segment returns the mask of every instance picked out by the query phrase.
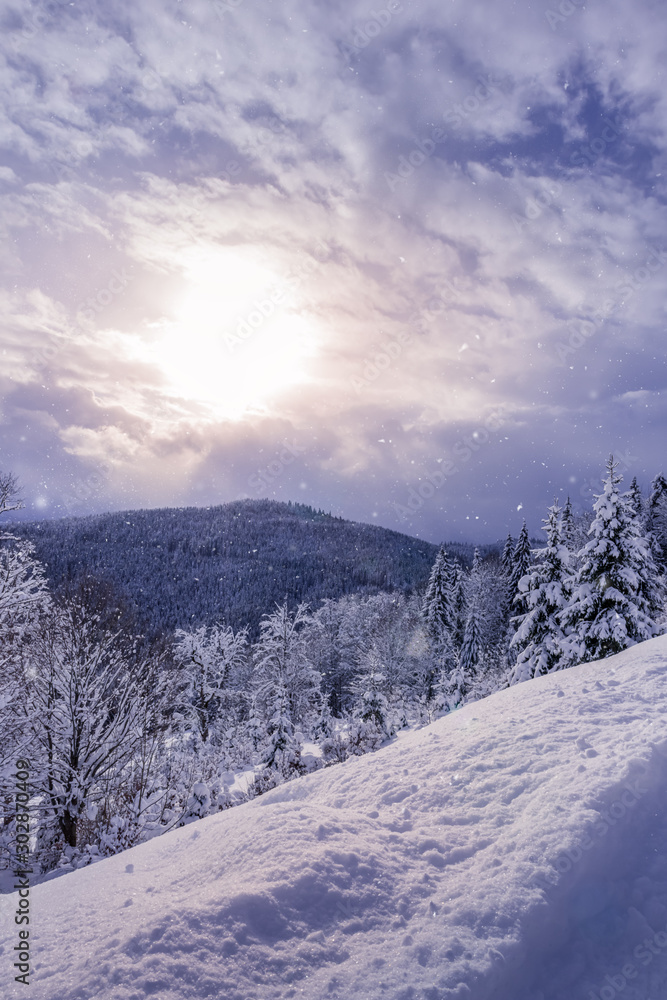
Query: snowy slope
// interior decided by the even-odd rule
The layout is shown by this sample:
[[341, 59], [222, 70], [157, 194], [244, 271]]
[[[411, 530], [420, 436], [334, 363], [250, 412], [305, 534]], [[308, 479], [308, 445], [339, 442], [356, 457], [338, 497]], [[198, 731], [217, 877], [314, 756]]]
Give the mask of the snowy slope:
[[32, 1000], [217, 998], [239, 1000], [363, 998], [367, 1000], [575, 1000], [622, 995], [624, 1000], [667, 998], [667, 888], [667, 722], [667, 637], [661, 637], [607, 660], [520, 685], [465, 708], [373, 754], [284, 785], [250, 803], [192, 825], [93, 866], [36, 887], [32, 895], [35, 970], [30, 990], [11, 982], [9, 955], [16, 939], [7, 930], [14, 899], [3, 897], [1, 979], [4, 997], [31, 996]]

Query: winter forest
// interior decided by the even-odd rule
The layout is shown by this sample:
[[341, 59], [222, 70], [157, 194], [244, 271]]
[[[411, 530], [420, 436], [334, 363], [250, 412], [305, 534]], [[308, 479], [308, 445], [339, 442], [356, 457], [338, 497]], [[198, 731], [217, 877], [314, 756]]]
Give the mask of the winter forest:
[[[516, 540], [509, 535], [502, 551], [475, 552], [471, 567], [444, 544], [439, 550], [423, 592], [348, 593], [320, 599], [317, 606], [280, 604], [266, 608], [257, 632], [222, 621], [154, 636], [148, 642], [104, 585], [87, 575], [54, 589], [29, 540], [5, 527], [0, 548], [0, 754], [3, 808], [0, 866], [10, 870], [15, 837], [11, 777], [17, 757], [31, 760], [31, 818], [38, 837], [33, 857], [43, 878], [54, 877], [256, 796], [282, 782], [377, 749], [400, 729], [417, 727], [508, 685], [614, 654], [665, 631], [665, 567], [667, 563], [667, 480], [659, 474], [645, 496], [634, 479], [626, 491], [611, 456], [591, 513], [575, 515], [570, 500], [545, 511], [543, 544], [532, 549], [525, 522]], [[0, 513], [7, 515], [21, 506], [19, 483], [7, 473], [0, 479]]]

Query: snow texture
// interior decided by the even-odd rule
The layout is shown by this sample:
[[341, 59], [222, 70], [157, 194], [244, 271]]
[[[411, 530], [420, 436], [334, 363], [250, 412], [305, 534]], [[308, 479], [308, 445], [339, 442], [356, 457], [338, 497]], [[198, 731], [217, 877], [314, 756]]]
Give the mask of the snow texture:
[[10, 954], [16, 940], [12, 919], [16, 896], [2, 897], [0, 980], [3, 996], [50, 1000], [114, 1000], [214, 998], [240, 1000], [304, 997], [310, 1000], [591, 1000], [648, 1000], [667, 996], [667, 897], [667, 727], [663, 718], [667, 685], [667, 637], [663, 635], [607, 659], [529, 681], [462, 708], [419, 731], [404, 734], [378, 752], [289, 782], [242, 806], [208, 818], [86, 868], [35, 887], [32, 893], [33, 982], [29, 990], [11, 981]]

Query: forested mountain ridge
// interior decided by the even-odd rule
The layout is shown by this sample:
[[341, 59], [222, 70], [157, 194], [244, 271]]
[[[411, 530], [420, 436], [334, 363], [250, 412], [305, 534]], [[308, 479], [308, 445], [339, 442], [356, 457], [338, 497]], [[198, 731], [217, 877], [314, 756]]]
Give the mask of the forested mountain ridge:
[[[242, 500], [215, 507], [139, 510], [56, 520], [13, 524], [10, 531], [33, 542], [53, 588], [84, 575], [106, 580], [131, 603], [142, 626], [152, 633], [222, 620], [237, 629], [248, 624], [254, 634], [261, 616], [286, 599], [291, 607], [304, 600], [314, 606], [323, 598], [336, 598], [350, 592], [369, 594], [385, 591], [413, 592], [425, 586], [438, 546], [382, 527], [348, 521], [303, 505], [265, 500]], [[472, 546], [461, 543], [447, 546], [465, 564], [472, 560]]]
[[[33, 542], [0, 532], [0, 800], [0, 872], [16, 871], [20, 844], [12, 791], [14, 761], [31, 761], [38, 845], [31, 858], [42, 874], [82, 867], [172, 829], [235, 806], [299, 776], [376, 750], [393, 735], [508, 687], [618, 653], [667, 632], [667, 479], [657, 475], [646, 498], [635, 482], [623, 493], [617, 463], [611, 455], [591, 516], [553, 502], [545, 518], [546, 545], [533, 549], [525, 520], [516, 539], [508, 535], [501, 553], [475, 550], [470, 566], [463, 565], [462, 546], [440, 547], [424, 587], [413, 584], [431, 546], [394, 532], [344, 521], [305, 507], [253, 501], [206, 510], [133, 512], [37, 526], [43, 549], [48, 540], [71, 579], [59, 592], [49, 588]], [[0, 515], [21, 509], [16, 479], [0, 475]], [[156, 642], [136, 619], [136, 611], [158, 606], [157, 594], [164, 600]], [[185, 619], [184, 601], [201, 601], [200, 583], [210, 588], [210, 619]], [[133, 615], [120, 589], [137, 570]], [[252, 634], [249, 612], [233, 598], [256, 602], [259, 625]], [[329, 592], [319, 604], [313, 599], [320, 579]], [[332, 581], [348, 592], [332, 597]], [[294, 596], [310, 586], [310, 602]], [[173, 626], [179, 609], [186, 627]]]

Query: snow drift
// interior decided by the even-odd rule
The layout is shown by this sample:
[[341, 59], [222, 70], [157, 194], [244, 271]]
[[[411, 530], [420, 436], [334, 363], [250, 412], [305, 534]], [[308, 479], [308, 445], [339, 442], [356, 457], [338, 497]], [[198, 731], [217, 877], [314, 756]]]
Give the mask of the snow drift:
[[30, 996], [36, 1000], [113, 1000], [212, 998], [239, 1000], [363, 998], [367, 1000], [578, 1000], [647, 999], [667, 996], [667, 727], [664, 720], [667, 689], [667, 637], [656, 638], [608, 659], [519, 685], [464, 708], [369, 755], [283, 785], [248, 804], [191, 825], [90, 867], [38, 886], [32, 892], [31, 943], [34, 959], [31, 990], [12, 981], [15, 897], [3, 897], [0, 973], [4, 997]]

